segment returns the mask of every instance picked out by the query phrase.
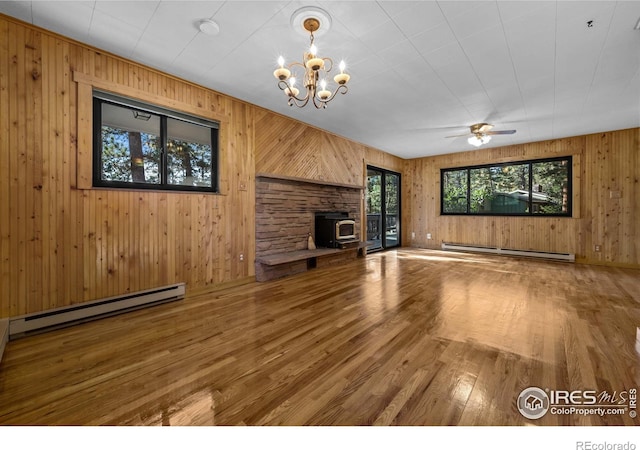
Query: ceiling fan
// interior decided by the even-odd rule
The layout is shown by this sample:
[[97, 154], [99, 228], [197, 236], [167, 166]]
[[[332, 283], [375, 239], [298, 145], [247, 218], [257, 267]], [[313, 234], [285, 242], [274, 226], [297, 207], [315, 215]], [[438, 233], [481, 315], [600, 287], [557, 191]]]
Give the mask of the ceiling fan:
[[447, 136], [447, 138], [461, 137], [470, 135], [468, 142], [473, 145], [477, 147], [490, 141], [492, 135], [513, 134], [517, 131], [515, 130], [506, 130], [492, 131], [493, 125], [485, 123], [478, 123], [470, 126], [470, 133], [466, 133], [461, 135]]

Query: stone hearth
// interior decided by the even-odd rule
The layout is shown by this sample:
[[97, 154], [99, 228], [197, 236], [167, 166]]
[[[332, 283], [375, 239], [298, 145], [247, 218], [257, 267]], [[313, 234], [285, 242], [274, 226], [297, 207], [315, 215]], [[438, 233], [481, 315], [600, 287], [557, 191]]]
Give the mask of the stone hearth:
[[[304, 181], [258, 176], [256, 180], [256, 258], [277, 254], [307, 249], [308, 234], [314, 235], [315, 213], [333, 211], [347, 212], [356, 222], [356, 236], [360, 236], [360, 216], [362, 190], [357, 187], [345, 187]], [[264, 267], [260, 263], [256, 264], [256, 278], [261, 279], [272, 279], [308, 270], [306, 259], [273, 267]], [[326, 264], [331, 257], [327, 255], [318, 265]], [[335, 255], [335, 260], [344, 259], [346, 255]]]

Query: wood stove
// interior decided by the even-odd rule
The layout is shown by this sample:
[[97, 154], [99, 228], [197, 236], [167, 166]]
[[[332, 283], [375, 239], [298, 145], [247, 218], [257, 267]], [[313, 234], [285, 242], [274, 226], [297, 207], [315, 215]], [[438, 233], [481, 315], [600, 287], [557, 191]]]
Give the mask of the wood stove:
[[315, 241], [317, 246], [331, 248], [342, 248], [359, 241], [356, 234], [356, 221], [345, 212], [324, 212], [315, 214]]

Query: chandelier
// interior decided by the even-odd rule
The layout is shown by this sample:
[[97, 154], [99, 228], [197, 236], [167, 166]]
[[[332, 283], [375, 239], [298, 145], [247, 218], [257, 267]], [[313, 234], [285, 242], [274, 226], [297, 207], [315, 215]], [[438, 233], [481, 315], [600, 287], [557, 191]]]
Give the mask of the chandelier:
[[[302, 62], [293, 62], [286, 66], [284, 58], [280, 56], [278, 60], [279, 67], [274, 71], [274, 75], [278, 82], [278, 86], [288, 97], [289, 106], [305, 107], [310, 101], [317, 109], [326, 108], [328, 103], [335, 98], [338, 93], [345, 94], [348, 90], [347, 84], [351, 76], [345, 73], [345, 64], [342, 60], [339, 65], [339, 72], [332, 79], [337, 85], [333, 91], [328, 84], [327, 79], [334, 65], [330, 58], [319, 57], [317, 48], [314, 43], [314, 34], [320, 27], [320, 21], [314, 17], [307, 17], [303, 23], [303, 27], [310, 33], [310, 48], [304, 53]], [[299, 77], [302, 81], [303, 94], [295, 85]]]

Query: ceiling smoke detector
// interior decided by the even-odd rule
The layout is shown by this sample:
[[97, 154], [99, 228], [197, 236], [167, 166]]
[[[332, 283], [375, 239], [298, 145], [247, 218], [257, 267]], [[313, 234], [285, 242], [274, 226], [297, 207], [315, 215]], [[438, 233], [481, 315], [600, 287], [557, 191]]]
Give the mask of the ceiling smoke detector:
[[199, 22], [198, 27], [201, 32], [205, 34], [213, 36], [218, 35], [220, 30], [219, 26], [216, 22], [211, 19], [204, 19]]

